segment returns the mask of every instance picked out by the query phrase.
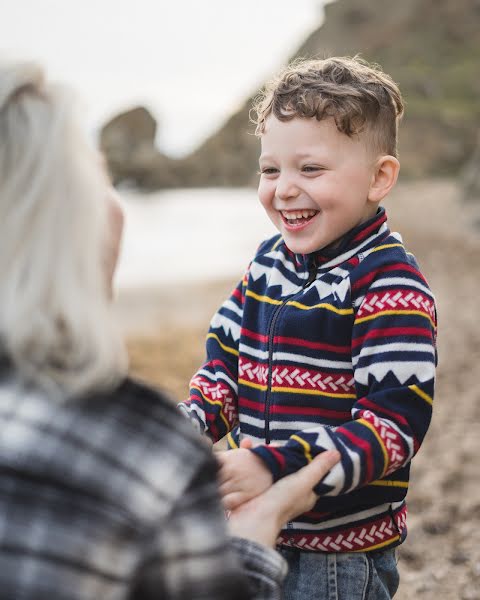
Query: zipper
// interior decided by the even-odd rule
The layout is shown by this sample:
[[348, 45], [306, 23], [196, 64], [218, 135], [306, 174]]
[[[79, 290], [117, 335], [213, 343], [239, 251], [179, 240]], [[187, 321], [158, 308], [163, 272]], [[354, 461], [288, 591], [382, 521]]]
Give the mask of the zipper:
[[271, 389], [272, 387], [272, 376], [273, 356], [274, 336], [276, 323], [281, 312], [285, 307], [287, 302], [300, 295], [303, 294], [304, 290], [315, 281], [317, 273], [317, 266], [314, 259], [309, 259], [309, 273], [308, 278], [302, 287], [301, 290], [287, 297], [275, 310], [271, 319], [268, 334], [268, 375], [264, 414], [265, 427], [264, 430], [265, 442], [268, 446], [271, 440], [269, 427], [270, 419]]

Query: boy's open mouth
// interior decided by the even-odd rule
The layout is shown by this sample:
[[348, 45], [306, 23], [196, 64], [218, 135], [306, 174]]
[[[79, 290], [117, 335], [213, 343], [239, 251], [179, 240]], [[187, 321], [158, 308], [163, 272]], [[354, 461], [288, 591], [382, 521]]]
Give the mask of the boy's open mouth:
[[286, 224], [292, 227], [304, 225], [314, 217], [319, 211], [314, 210], [310, 209], [303, 209], [297, 210], [281, 211], [282, 218]]

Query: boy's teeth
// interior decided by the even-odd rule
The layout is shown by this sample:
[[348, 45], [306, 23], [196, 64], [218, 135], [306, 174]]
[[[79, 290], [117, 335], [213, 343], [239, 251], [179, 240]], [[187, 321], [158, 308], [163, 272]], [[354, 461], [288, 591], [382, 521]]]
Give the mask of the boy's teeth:
[[317, 211], [313, 210], [299, 210], [297, 211], [282, 211], [283, 216], [288, 220], [295, 220], [304, 218], [306, 219], [312, 217], [316, 214]]

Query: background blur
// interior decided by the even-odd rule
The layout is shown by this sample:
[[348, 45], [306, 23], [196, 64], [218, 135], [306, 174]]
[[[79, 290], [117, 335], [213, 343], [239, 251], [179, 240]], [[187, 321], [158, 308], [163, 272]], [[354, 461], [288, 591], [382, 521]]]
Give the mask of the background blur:
[[247, 116], [251, 100], [264, 81], [291, 58], [361, 53], [366, 58], [379, 63], [400, 84], [407, 106], [400, 136], [401, 178], [386, 205], [391, 228], [400, 230], [408, 247], [414, 252], [437, 297], [439, 312], [439, 365], [434, 417], [426, 442], [414, 462], [409, 505], [409, 537], [400, 550], [401, 585], [397, 599], [480, 599], [480, 407], [477, 374], [480, 351], [478, 312], [480, 248], [480, 0], [338, 0], [325, 6], [318, 0], [245, 0], [236, 4], [214, 0], [153, 1], [100, 0], [94, 4], [70, 0], [0, 0], [0, 55], [37, 59], [46, 65], [52, 78], [70, 83], [82, 96], [86, 128], [105, 153], [112, 176], [121, 193], [127, 215], [125, 238], [117, 280], [116, 315], [128, 338], [133, 372], [172, 391], [179, 398], [186, 396], [189, 378], [203, 359], [203, 340], [211, 314], [237, 282], [261, 239], [274, 232], [257, 203], [255, 194], [258, 145]]

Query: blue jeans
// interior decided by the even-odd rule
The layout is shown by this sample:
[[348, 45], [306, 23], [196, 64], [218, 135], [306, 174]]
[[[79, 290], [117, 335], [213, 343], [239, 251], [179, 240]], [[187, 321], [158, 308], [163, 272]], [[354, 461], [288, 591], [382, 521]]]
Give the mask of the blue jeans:
[[397, 568], [396, 553], [394, 549], [389, 549], [382, 551], [351, 553], [325, 553], [307, 552], [293, 548], [281, 547], [280, 552], [288, 562], [289, 572], [285, 581], [283, 596], [284, 600], [390, 600], [396, 592], [399, 584], [399, 576]]

